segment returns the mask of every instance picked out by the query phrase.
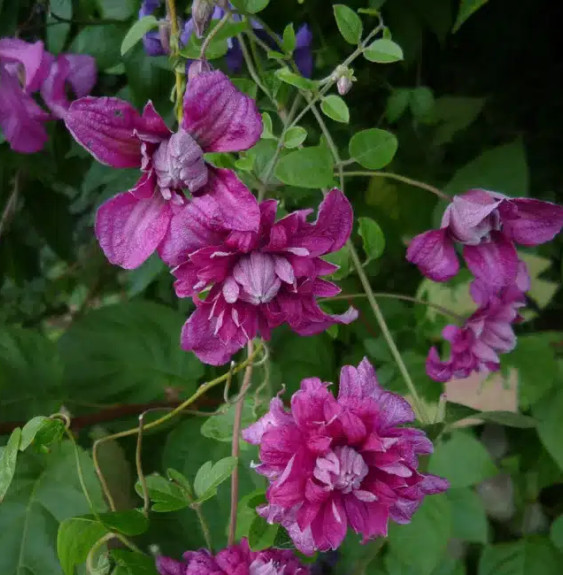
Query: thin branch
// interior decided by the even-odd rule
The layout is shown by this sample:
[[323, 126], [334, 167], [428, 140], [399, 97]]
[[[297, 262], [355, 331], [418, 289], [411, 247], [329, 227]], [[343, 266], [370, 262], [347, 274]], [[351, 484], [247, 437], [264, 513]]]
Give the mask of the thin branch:
[[215, 27], [211, 30], [204, 40], [201, 47], [200, 52], [199, 59], [201, 60], [205, 58], [205, 53], [211, 42], [220, 30], [227, 22], [231, 16], [230, 11], [226, 11]]
[[0, 237], [1, 237], [11, 218], [14, 213], [20, 191], [21, 185], [21, 175], [20, 171], [17, 171], [14, 178], [14, 182], [12, 191], [4, 208], [0, 222]]
[[[167, 0], [166, 4], [168, 16], [171, 25], [170, 48], [170, 57], [175, 61], [177, 58], [179, 50], [179, 31], [175, 0]], [[176, 115], [179, 125], [181, 124], [183, 115], [183, 109], [182, 105], [184, 88], [183, 83], [182, 73], [178, 70], [178, 66], [174, 62], [175, 81], [176, 100], [175, 104], [176, 108]]]
[[150, 505], [150, 501], [146, 481], [142, 466], [142, 441], [144, 421], [144, 417], [147, 412], [143, 412], [139, 417], [139, 427], [135, 455], [135, 459], [137, 475], [140, 483], [143, 497], [143, 513], [147, 518]]
[[[239, 455], [240, 447], [239, 443], [240, 439], [241, 423], [244, 404], [244, 398], [251, 384], [253, 367], [253, 362], [250, 360], [246, 368], [243, 381], [236, 406], [233, 428], [232, 449], [231, 455], [238, 459]], [[235, 540], [237, 517], [238, 504], [239, 476], [238, 470], [239, 466], [237, 460], [237, 464], [233, 471], [231, 479], [231, 504], [228, 543], [231, 546]], [[249, 360], [253, 355], [253, 343], [250, 339], [247, 347]]]
[[256, 71], [253, 64], [252, 59], [245, 42], [242, 34], [238, 34], [237, 39], [239, 42], [242, 53], [249, 73], [252, 79], [262, 91], [274, 104], [277, 104], [267, 89], [263, 84]]

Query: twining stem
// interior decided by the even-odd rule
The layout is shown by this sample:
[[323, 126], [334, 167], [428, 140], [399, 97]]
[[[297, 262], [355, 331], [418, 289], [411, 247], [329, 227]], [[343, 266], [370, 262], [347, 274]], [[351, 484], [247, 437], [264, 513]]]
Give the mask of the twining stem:
[[[406, 184], [426, 190], [438, 196], [439, 198], [449, 202], [451, 201], [451, 197], [446, 194], [439, 189], [429, 184], [404, 176], [390, 172], [374, 171], [352, 171], [343, 173], [344, 177], [377, 177], [391, 179], [402, 182]], [[339, 168], [347, 164], [347, 162], [341, 162]]]
[[171, 40], [170, 38], [171, 56], [174, 63], [176, 98], [176, 113], [178, 124], [181, 124], [183, 113], [183, 107], [182, 105], [184, 88], [183, 83], [182, 74], [178, 68], [176, 60], [179, 52], [179, 31], [175, 0], [167, 0], [167, 10], [171, 28]]
[[143, 515], [148, 516], [150, 501], [145, 477], [142, 466], [142, 443], [144, 420], [145, 413], [142, 413], [139, 417], [139, 429], [138, 433], [135, 457], [136, 469], [140, 484], [143, 497]]
[[99, 549], [115, 536], [113, 533], [107, 533], [98, 540], [94, 544], [90, 549], [87, 555], [86, 560], [86, 567], [87, 573], [91, 575], [95, 575], [98, 571], [94, 564], [95, 556]]
[[203, 536], [206, 544], [206, 548], [210, 551], [213, 549], [211, 535], [210, 531], [209, 526], [202, 511], [200, 504], [196, 504], [191, 507], [195, 512], [198, 518]]
[[[244, 406], [244, 398], [251, 384], [252, 379], [253, 363], [249, 361], [245, 371], [243, 381], [236, 405], [235, 410], [235, 414], [233, 427], [232, 448], [231, 454], [238, 459], [240, 450], [240, 436], [242, 415]], [[231, 546], [235, 540], [237, 518], [238, 502], [239, 480], [238, 461], [232, 473], [231, 482], [231, 504], [228, 543]], [[253, 355], [253, 343], [250, 339], [247, 347], [249, 360]]]
[[[262, 345], [260, 343], [253, 352], [247, 359], [227, 373], [213, 380], [202, 385], [192, 396], [168, 413], [157, 419], [144, 425], [142, 430], [147, 431], [155, 428], [170, 420], [182, 412], [199, 398], [206, 393], [212, 388], [228, 380], [230, 374], [234, 374], [245, 368], [254, 361], [255, 358], [262, 349]], [[116, 510], [115, 503], [107, 484], [99, 463], [98, 452], [99, 447], [105, 442], [138, 434], [141, 427], [137, 427], [126, 430], [110, 435], [102, 437], [94, 442], [92, 455], [94, 466], [105, 496], [112, 511]]]
[[7, 202], [6, 202], [0, 221], [0, 237], [1, 237], [15, 209], [20, 191], [21, 183], [21, 174], [19, 170], [15, 175], [14, 180], [12, 191]]
[[65, 428], [65, 432], [73, 447], [77, 471], [78, 476], [80, 485], [84, 496], [88, 503], [90, 510], [94, 516], [98, 517], [96, 508], [94, 506], [85, 482], [82, 466], [80, 460], [80, 456], [77, 444], [73, 435], [69, 428]]
[[200, 52], [199, 59], [201, 60], [205, 58], [205, 53], [211, 42], [220, 30], [228, 21], [231, 15], [229, 11], [226, 11], [215, 27], [211, 30], [204, 40], [201, 47]]
[[263, 84], [255, 69], [253, 61], [251, 56], [249, 52], [242, 34], [238, 34], [237, 36], [244, 59], [250, 75], [253, 80], [262, 91], [270, 100], [276, 104], [275, 100]]
[[[426, 300], [422, 300], [411, 296], [386, 292], [372, 292], [375, 298], [387, 298], [407, 301], [427, 306], [436, 310], [442, 314], [453, 318], [461, 324], [465, 319], [458, 314], [444, 307]], [[342, 300], [347, 300], [361, 298], [367, 298], [367, 294], [363, 293], [361, 294], [350, 294], [348, 295], [344, 294], [320, 300], [321, 302], [325, 301], [328, 302]]]

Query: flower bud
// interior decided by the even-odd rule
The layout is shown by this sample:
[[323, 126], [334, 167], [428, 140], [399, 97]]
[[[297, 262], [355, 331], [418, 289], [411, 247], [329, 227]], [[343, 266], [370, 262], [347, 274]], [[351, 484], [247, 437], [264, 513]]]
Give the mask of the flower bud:
[[352, 87], [353, 82], [350, 78], [346, 76], [343, 76], [338, 79], [337, 83], [337, 87], [338, 93], [342, 96], [348, 93]]
[[211, 67], [207, 60], [203, 59], [204, 60], [194, 60], [190, 65], [188, 69], [188, 81], [201, 74], [206, 73], [211, 71]]
[[170, 53], [170, 46], [171, 26], [169, 20], [164, 19], [159, 21], [158, 26], [159, 34], [160, 42], [161, 40], [162, 49], [166, 54]]
[[214, 0], [194, 0], [192, 6], [192, 17], [197, 38], [200, 38], [204, 35], [211, 21], [214, 10]]

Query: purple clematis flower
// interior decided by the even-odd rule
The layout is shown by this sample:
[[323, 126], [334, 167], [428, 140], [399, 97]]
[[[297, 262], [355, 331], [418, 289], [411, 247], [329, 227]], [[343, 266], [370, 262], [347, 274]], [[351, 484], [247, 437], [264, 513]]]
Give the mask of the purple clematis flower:
[[414, 414], [408, 402], [400, 396], [383, 390], [379, 385], [372, 365], [364, 358], [358, 367], [344, 366], [341, 372], [339, 393], [337, 399], [326, 389], [331, 385], [316, 378], [303, 379], [300, 390], [291, 397], [291, 411], [286, 411], [280, 398], [272, 399], [269, 412], [241, 433], [247, 442], [260, 446], [260, 463], [255, 469], [271, 483], [266, 493], [268, 504], [256, 510], [271, 523], [281, 523], [287, 530], [297, 548], [305, 554], [339, 548], [346, 535], [348, 526], [363, 536], [363, 542], [387, 535], [388, 522], [408, 523], [426, 495], [444, 492], [449, 486], [445, 479], [418, 471], [418, 456], [431, 453], [434, 447], [423, 431], [402, 426], [414, 420]]
[[534, 246], [550, 241], [559, 233], [563, 225], [563, 208], [553, 203], [526, 198], [513, 199], [498, 193], [480, 189], [475, 189], [455, 197], [444, 213], [440, 229], [426, 232], [415, 237], [408, 248], [407, 259], [418, 266], [423, 274], [436, 281], [445, 281], [455, 276], [460, 268], [454, 247], [456, 242], [463, 245], [463, 257], [474, 276], [497, 288], [509, 285], [514, 282], [518, 271], [518, 260], [515, 244]]
[[480, 280], [474, 280], [470, 289], [473, 300], [480, 306], [467, 320], [463, 326], [449, 325], [444, 328], [442, 335], [451, 345], [451, 354], [449, 360], [441, 361], [436, 347], [431, 348], [425, 365], [428, 376], [439, 382], [446, 382], [454, 378], [466, 378], [474, 372], [486, 373], [500, 370], [500, 360], [498, 354], [510, 352], [515, 348], [517, 340], [511, 324], [522, 320], [518, 310], [526, 304], [526, 292], [530, 287], [530, 279], [525, 263], [520, 260], [515, 283], [500, 289], [491, 289], [490, 285]]
[[293, 552], [288, 550], [274, 549], [268, 549], [256, 552], [250, 550], [247, 540], [243, 538], [239, 544], [232, 545], [213, 556], [208, 550], [190, 551], [184, 553], [183, 561], [179, 561], [163, 556], [157, 557], [157, 568], [160, 575], [309, 575], [309, 568], [301, 564]]
[[165, 250], [163, 243], [174, 215], [186, 201], [181, 190], [188, 189], [193, 196], [204, 194], [224, 223], [237, 232], [258, 232], [259, 210], [253, 195], [231, 171], [213, 168], [204, 161], [203, 152], [229, 152], [245, 150], [253, 146], [259, 138], [262, 130], [261, 117], [253, 100], [239, 91], [222, 72], [216, 71], [199, 74], [191, 79], [184, 97], [182, 125], [176, 133], [171, 132], [149, 101], [141, 116], [128, 102], [115, 98], [84, 98], [73, 102], [64, 120], [73, 137], [100, 162], [117, 168], [140, 167], [142, 175], [134, 188], [109, 199], [98, 210], [96, 220], [96, 235], [109, 262], [127, 269], [137, 268], [156, 250]]
[[[341, 315], [329, 315], [319, 308], [316, 298], [333, 296], [340, 292], [339, 287], [319, 277], [334, 272], [338, 267], [323, 260], [321, 256], [341, 249], [351, 233], [353, 218], [351, 205], [340, 190], [334, 189], [323, 200], [315, 223], [306, 222], [311, 210], [299, 210], [276, 222], [277, 201], [270, 200], [260, 203], [260, 226], [258, 231], [244, 233], [233, 227], [206, 197], [198, 198], [183, 208], [173, 220], [161, 257], [174, 268], [176, 294], [180, 297], [193, 297], [197, 308], [185, 324], [182, 333], [182, 347], [195, 353], [203, 362], [218, 366], [229, 361], [231, 356], [259, 333], [268, 340], [272, 329], [286, 322], [299, 335], [311, 335], [319, 333], [335, 323], [349, 323], [358, 317], [353, 307]], [[204, 301], [196, 296], [211, 287]], [[242, 211], [243, 218], [247, 218], [247, 211]]]
[[44, 50], [43, 43], [39, 41], [31, 44], [19, 39], [11, 38], [0, 39], [0, 127], [13, 150], [22, 153], [33, 153], [42, 149], [47, 139], [45, 124], [52, 116], [40, 107], [31, 95], [40, 90], [44, 101], [55, 116], [61, 119], [70, 105], [66, 93], [66, 87], [68, 83], [78, 97], [86, 95], [93, 87], [96, 81], [96, 67], [92, 56], [64, 54], [55, 58]]

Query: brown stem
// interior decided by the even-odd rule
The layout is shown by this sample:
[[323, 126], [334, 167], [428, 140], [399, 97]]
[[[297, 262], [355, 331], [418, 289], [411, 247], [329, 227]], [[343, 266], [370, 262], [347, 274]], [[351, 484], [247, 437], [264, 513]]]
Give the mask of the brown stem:
[[[240, 449], [239, 443], [241, 427], [241, 423], [245, 396], [251, 384], [253, 367], [253, 363], [249, 362], [244, 373], [244, 377], [235, 410], [235, 415], [233, 427], [232, 450], [232, 456], [238, 458]], [[231, 506], [228, 543], [231, 546], [235, 540], [237, 517], [239, 482], [238, 461], [231, 478]], [[253, 343], [250, 339], [247, 347], [249, 359], [253, 353]]]

